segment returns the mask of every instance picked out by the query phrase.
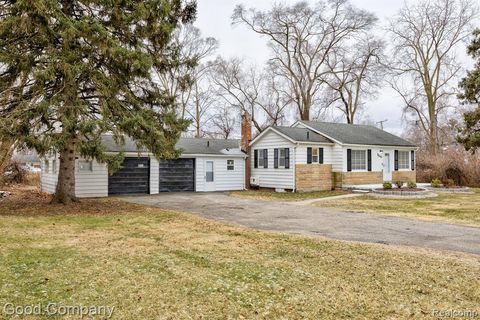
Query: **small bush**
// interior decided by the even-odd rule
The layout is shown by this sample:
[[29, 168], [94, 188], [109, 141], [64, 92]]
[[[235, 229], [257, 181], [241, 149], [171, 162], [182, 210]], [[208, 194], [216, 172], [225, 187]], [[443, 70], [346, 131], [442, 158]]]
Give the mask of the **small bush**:
[[13, 184], [11, 183], [21, 184], [25, 183], [27, 180], [28, 172], [23, 165], [18, 162], [14, 161], [11, 161], [9, 165], [6, 168], [1, 180], [4, 184]]
[[436, 178], [434, 179], [432, 179], [431, 183], [431, 187], [436, 188], [438, 188], [442, 186], [442, 184], [440, 180], [441, 179]]
[[417, 184], [415, 182], [411, 181], [410, 180], [407, 184], [407, 186], [409, 189], [413, 189], [417, 188]]
[[450, 188], [455, 187], [456, 185], [455, 181], [452, 179], [447, 179], [446, 184], [447, 187]]
[[404, 182], [402, 181], [396, 181], [395, 184], [396, 187], [400, 189], [403, 187]]
[[392, 183], [390, 182], [384, 182], [383, 185], [383, 189], [392, 189]]

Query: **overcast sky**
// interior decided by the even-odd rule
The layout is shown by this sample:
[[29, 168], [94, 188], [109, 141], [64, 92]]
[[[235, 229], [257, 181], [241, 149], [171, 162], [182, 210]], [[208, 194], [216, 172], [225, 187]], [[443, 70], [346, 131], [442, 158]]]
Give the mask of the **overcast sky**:
[[[238, 56], [246, 59], [256, 64], [261, 65], [267, 60], [269, 53], [266, 39], [259, 36], [242, 26], [231, 26], [231, 18], [234, 8], [237, 4], [243, 4], [248, 8], [252, 7], [262, 9], [268, 9], [275, 2], [268, 0], [198, 0], [198, 17], [195, 25], [201, 29], [203, 36], [211, 36], [217, 39], [220, 43], [219, 54], [225, 57]], [[367, 102], [367, 112], [369, 117], [375, 121], [388, 120], [384, 125], [386, 130], [396, 133], [401, 133], [402, 129], [401, 114], [401, 102], [394, 92], [386, 86], [374, 101]], [[398, 12], [404, 1], [386, 0], [350, 0], [354, 5], [372, 12], [376, 14], [379, 19], [379, 26], [384, 26], [390, 17], [394, 16]], [[466, 63], [471, 64], [470, 60], [465, 56], [463, 48], [459, 48], [462, 59]], [[287, 0], [283, 3], [295, 3], [296, 1]]]

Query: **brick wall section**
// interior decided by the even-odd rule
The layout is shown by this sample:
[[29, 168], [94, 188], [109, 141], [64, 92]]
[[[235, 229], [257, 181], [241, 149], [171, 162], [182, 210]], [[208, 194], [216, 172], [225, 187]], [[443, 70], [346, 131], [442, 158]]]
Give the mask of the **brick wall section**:
[[[346, 185], [353, 185], [370, 184], [374, 184], [383, 183], [383, 172], [345, 172], [341, 174], [341, 184]], [[336, 184], [338, 185], [338, 181]]]
[[410, 182], [416, 182], [416, 171], [393, 171], [392, 174], [392, 180], [393, 182], [397, 181]]
[[299, 192], [307, 192], [314, 191], [331, 190], [333, 186], [332, 164], [296, 164], [295, 168], [296, 172], [295, 176], [296, 184], [296, 190]]

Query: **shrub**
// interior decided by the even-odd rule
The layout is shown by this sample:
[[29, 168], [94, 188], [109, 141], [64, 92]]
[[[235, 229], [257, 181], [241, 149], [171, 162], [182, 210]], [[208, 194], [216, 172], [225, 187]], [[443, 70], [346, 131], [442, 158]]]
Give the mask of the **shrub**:
[[442, 181], [447, 181], [447, 179], [453, 179], [456, 185], [463, 186], [480, 187], [480, 153], [472, 154], [460, 148], [452, 147], [445, 151], [442, 151], [438, 154], [434, 156], [422, 151], [418, 151], [416, 157], [417, 163], [416, 167], [417, 181], [427, 183], [438, 177]]
[[432, 179], [431, 183], [431, 187], [436, 188], [438, 188], [442, 186], [442, 184], [440, 180], [441, 179], [436, 178], [434, 179]]
[[11, 161], [4, 171], [2, 178], [2, 182], [8, 184], [13, 183], [22, 184], [26, 182], [27, 180], [28, 172], [23, 165], [18, 162], [14, 161]]
[[392, 183], [390, 182], [384, 182], [383, 185], [383, 189], [392, 189]]
[[409, 189], [413, 189], [417, 188], [417, 184], [415, 182], [411, 181], [410, 180], [407, 184], [407, 186]]
[[445, 185], [450, 188], [455, 187], [456, 185], [455, 181], [452, 179], [447, 179], [446, 183]]
[[402, 181], [396, 181], [395, 184], [396, 187], [400, 189], [403, 187], [404, 182]]

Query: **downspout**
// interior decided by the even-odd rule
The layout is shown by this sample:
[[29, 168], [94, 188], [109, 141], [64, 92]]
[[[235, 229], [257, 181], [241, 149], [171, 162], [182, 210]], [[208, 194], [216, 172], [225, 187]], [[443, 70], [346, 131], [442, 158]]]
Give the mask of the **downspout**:
[[296, 146], [292, 149], [294, 150], [293, 155], [293, 164], [292, 162], [293, 168], [293, 184], [294, 188], [293, 191], [296, 192], [296, 150], [298, 145], [298, 141], [295, 145]]

